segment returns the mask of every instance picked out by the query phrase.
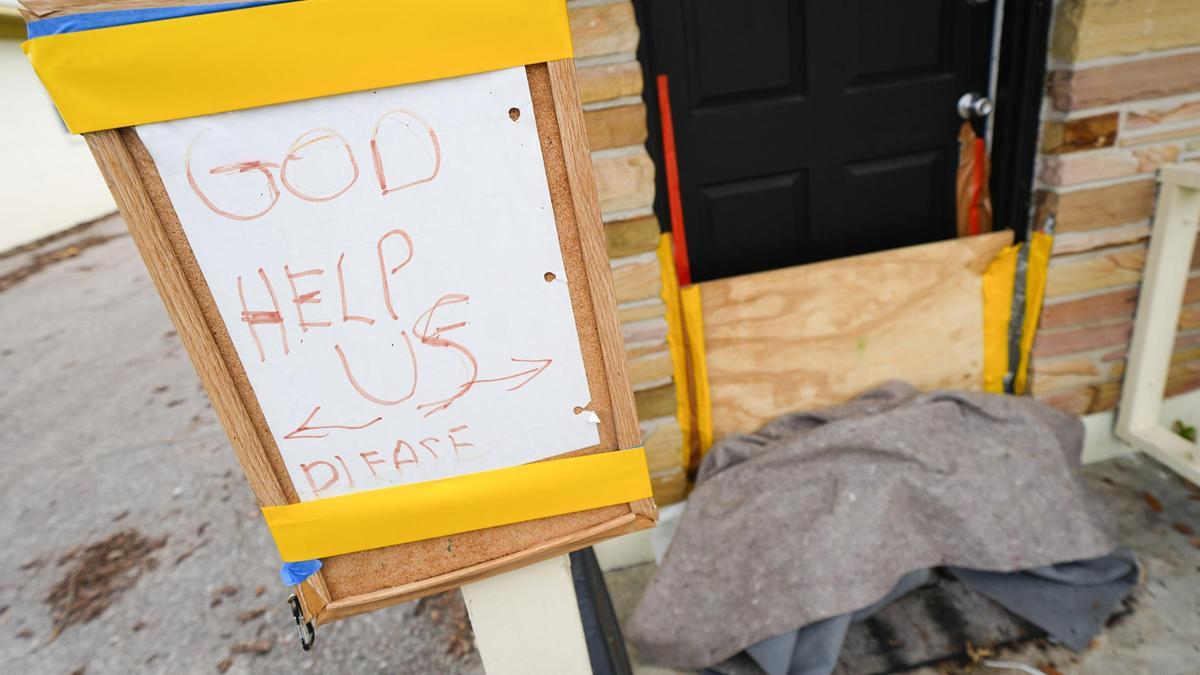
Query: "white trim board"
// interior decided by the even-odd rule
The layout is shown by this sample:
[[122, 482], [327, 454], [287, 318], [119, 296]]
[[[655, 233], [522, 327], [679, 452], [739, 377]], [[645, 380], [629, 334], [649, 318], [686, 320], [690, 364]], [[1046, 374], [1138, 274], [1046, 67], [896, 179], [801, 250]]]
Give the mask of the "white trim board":
[[[1114, 434], [1115, 415], [1113, 411], [1089, 415], [1081, 418], [1085, 429], [1085, 435], [1082, 453], [1082, 462], [1086, 465], [1137, 452], [1134, 448]], [[1180, 420], [1187, 424], [1200, 428], [1200, 390], [1195, 390], [1184, 394], [1163, 400], [1162, 411], [1159, 422], [1161, 426], [1168, 427], [1176, 420]]]
[[1187, 441], [1171, 431], [1163, 422], [1163, 398], [1200, 217], [1200, 166], [1188, 164], [1174, 164], [1163, 166], [1159, 173], [1159, 187], [1149, 249], [1146, 260], [1116, 423], [1115, 434], [1136, 448], [1155, 458], [1189, 481], [1200, 485], [1200, 455], [1195, 444]]

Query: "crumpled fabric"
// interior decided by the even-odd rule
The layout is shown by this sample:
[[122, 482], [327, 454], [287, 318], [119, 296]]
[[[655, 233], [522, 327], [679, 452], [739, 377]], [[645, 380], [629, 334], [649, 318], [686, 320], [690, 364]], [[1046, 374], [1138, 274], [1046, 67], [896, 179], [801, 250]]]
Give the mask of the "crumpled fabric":
[[[1141, 568], [1131, 550], [1120, 548], [1109, 556], [1010, 573], [988, 572], [951, 567], [946, 569], [966, 586], [989, 597], [1005, 608], [1043, 630], [1053, 639], [1077, 651], [1085, 649], [1123, 599], [1137, 586]], [[892, 602], [925, 584], [932, 576], [930, 570], [917, 570], [905, 575], [887, 595], [870, 606], [851, 613], [825, 619], [749, 646], [742, 652], [703, 671], [707, 675], [830, 675], [836, 668], [850, 625], [869, 618]]]
[[750, 646], [812, 624], [870, 607], [890, 592], [910, 572], [943, 566], [1008, 573], [1104, 557], [1116, 549], [1115, 513], [1083, 481], [1079, 462], [1083, 432], [1080, 420], [1029, 399], [970, 392], [943, 391], [921, 394], [905, 383], [891, 382], [838, 407], [781, 416], [756, 433], [727, 436], [709, 451], [673, 542], [633, 616], [628, 633], [643, 663], [685, 669], [700, 669], [722, 662]]

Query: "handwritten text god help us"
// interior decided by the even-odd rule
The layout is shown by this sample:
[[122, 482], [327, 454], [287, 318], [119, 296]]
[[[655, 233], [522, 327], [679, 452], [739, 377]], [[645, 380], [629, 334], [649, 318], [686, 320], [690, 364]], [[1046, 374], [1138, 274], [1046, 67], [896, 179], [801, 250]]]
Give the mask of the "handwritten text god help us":
[[[424, 117], [408, 108], [390, 108], [370, 121], [332, 114], [336, 125], [309, 127], [273, 156], [254, 156], [272, 145], [249, 143], [250, 150], [228, 149], [249, 130], [199, 124], [186, 129], [182, 174], [164, 183], [189, 194], [171, 196], [224, 319], [299, 493], [311, 498], [454, 475], [527, 461], [595, 443], [597, 431], [580, 414], [587, 405], [587, 389], [543, 172], [530, 196], [494, 197], [492, 205], [471, 203], [471, 194], [436, 193], [439, 182], [478, 183], [478, 174], [446, 175], [442, 157], [453, 135], [472, 141], [470, 120], [452, 122], [444, 139]], [[475, 154], [482, 166], [514, 154], [513, 166], [542, 170], [534, 126], [510, 144]], [[501, 261], [523, 257], [538, 265], [536, 282], [556, 295], [545, 299], [526, 280], [528, 264], [517, 281], [511, 269], [478, 270], [490, 256]], [[511, 406], [551, 401], [570, 418], [544, 427], [521, 426], [527, 410]], [[208, 243], [196, 223], [214, 221], [241, 224], [240, 242]], [[403, 203], [406, 198], [433, 216], [381, 219], [376, 202]], [[530, 208], [539, 224], [532, 235], [510, 224]], [[499, 219], [485, 228], [459, 224], [469, 217]], [[210, 215], [182, 213], [182, 195]], [[508, 125], [520, 120], [520, 107], [500, 110]], [[168, 143], [142, 131], [152, 154]], [[531, 445], [544, 446], [535, 456], [511, 451]], [[572, 350], [555, 351], [569, 337]], [[491, 457], [497, 448], [511, 456]]]

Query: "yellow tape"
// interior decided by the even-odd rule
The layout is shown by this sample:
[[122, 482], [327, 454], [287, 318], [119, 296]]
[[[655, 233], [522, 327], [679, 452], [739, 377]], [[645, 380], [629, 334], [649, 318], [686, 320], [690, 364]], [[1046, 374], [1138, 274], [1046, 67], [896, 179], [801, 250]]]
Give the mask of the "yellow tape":
[[667, 339], [671, 357], [676, 395], [676, 416], [684, 441], [681, 447], [681, 466], [687, 469], [690, 459], [690, 451], [692, 428], [689, 380], [683, 330], [683, 318], [681, 312], [678, 281], [675, 268], [670, 235], [665, 233], [660, 236], [657, 254], [660, 263], [661, 289], [660, 294], [665, 304], [668, 327]]
[[[989, 265], [982, 279], [984, 316], [984, 392], [1004, 393], [1003, 381], [1009, 367], [1009, 325], [1011, 318], [1013, 288], [1017, 260], [1022, 244], [1016, 244], [1004, 248]], [[1029, 361], [1045, 291], [1047, 271], [1053, 238], [1046, 233], [1034, 232], [1027, 243], [1030, 247], [1026, 274], [1025, 307], [1020, 346], [1020, 360], [1014, 381], [1014, 394], [1025, 393]]]
[[680, 295], [688, 355], [692, 368], [692, 385], [695, 403], [695, 421], [699, 440], [701, 457], [707, 453], [713, 442], [712, 414], [705, 351], [700, 286], [693, 284], [681, 289]]
[[1004, 393], [1003, 381], [1008, 369], [1008, 328], [1011, 316], [1013, 279], [1015, 274], [1016, 262], [1020, 244], [1008, 246], [1001, 250], [989, 265], [982, 279], [984, 320], [984, 392]]
[[639, 448], [540, 462], [422, 483], [392, 487], [283, 506], [267, 507], [261, 509], [284, 562], [311, 560], [624, 503], [652, 496], [644, 449]]
[[566, 3], [560, 0], [305, 0], [296, 2], [41, 37], [24, 42], [22, 46], [71, 131], [75, 134], [456, 76], [572, 57]]

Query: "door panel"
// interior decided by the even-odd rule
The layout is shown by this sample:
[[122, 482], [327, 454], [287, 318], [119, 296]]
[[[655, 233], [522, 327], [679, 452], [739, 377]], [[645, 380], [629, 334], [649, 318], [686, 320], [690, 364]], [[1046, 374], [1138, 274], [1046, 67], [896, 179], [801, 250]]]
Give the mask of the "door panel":
[[[870, 199], [852, 200], [847, 211], [844, 231], [854, 233], [854, 238], [842, 241], [844, 248], [859, 254], [937, 240], [943, 234], [936, 225], [946, 205], [938, 201], [943, 192], [935, 188], [946, 176], [946, 153], [940, 148], [891, 157], [870, 159], [846, 165], [845, 195], [870, 195]], [[879, 209], [879, 203], [887, 204], [887, 209]]]
[[941, 0], [845, 0], [846, 20], [846, 84], [851, 87], [888, 84], [919, 77], [940, 74], [951, 74], [952, 55], [949, 40], [953, 16], [947, 16], [952, 4]]
[[[807, 184], [805, 171], [754, 178], [703, 187], [699, 190], [706, 220], [713, 224], [712, 239], [714, 247], [723, 253], [715, 262], [714, 275], [724, 277], [756, 271], [766, 265], [773, 267], [788, 266], [801, 250], [807, 218]], [[792, 223], [792, 227], [782, 228], [772, 226], [778, 222]]]
[[[787, 0], [771, 0], [755, 2], [691, 2], [685, 9], [685, 20], [695, 38], [689, 44], [693, 47], [688, 58], [694, 65], [691, 76], [696, 93], [695, 106], [700, 107], [710, 104], [802, 93], [803, 65], [803, 45], [792, 43], [803, 41], [797, 13], [791, 12]], [[738, 35], [754, 35], [753, 41], [727, 39], [731, 32]]]
[[646, 4], [646, 29], [654, 71], [668, 75], [686, 230], [694, 280], [703, 280], [948, 238], [954, 235], [954, 179], [959, 121], [954, 102], [966, 91], [985, 91], [993, 7], [956, 0], [649, 0]]

